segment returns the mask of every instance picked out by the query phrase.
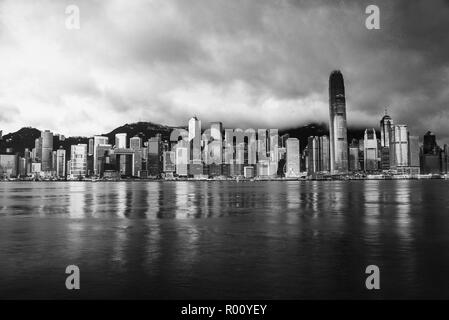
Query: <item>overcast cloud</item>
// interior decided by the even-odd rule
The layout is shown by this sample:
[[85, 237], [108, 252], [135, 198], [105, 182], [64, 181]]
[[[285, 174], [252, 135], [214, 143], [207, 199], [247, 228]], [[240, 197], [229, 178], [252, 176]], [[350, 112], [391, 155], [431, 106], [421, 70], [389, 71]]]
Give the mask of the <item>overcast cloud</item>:
[[[4, 133], [31, 126], [68, 135], [90, 135], [107, 132], [120, 125], [141, 120], [170, 125], [185, 125], [189, 117], [196, 115], [204, 122], [223, 121], [226, 127], [283, 128], [328, 121], [328, 76], [333, 69], [340, 69], [345, 77], [348, 121], [349, 126], [377, 127], [386, 106], [396, 123], [408, 124], [413, 134], [422, 136], [428, 129], [435, 132], [440, 141], [449, 139], [449, 36], [449, 1], [301, 1], [263, 0], [190, 0], [130, 1], [123, 0], [85, 1], [12, 1], [0, 1], [0, 128]], [[370, 4], [379, 5], [381, 12], [381, 30], [365, 29], [365, 7]], [[65, 9], [70, 3], [80, 7], [81, 30], [67, 30]]]

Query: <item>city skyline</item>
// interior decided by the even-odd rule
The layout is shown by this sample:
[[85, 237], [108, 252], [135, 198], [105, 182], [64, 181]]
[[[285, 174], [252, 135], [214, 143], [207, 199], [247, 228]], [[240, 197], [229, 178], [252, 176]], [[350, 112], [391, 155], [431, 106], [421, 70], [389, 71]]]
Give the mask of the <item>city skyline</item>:
[[362, 1], [342, 1], [336, 2], [250, 1], [237, 5], [222, 1], [195, 1], [188, 5], [180, 1], [140, 2], [133, 5], [120, 1], [93, 4], [87, 1], [74, 1], [80, 8], [81, 29], [68, 31], [65, 27], [65, 4], [43, 0], [39, 5], [20, 1], [4, 1], [0, 4], [4, 17], [2, 23], [0, 59], [0, 128], [6, 133], [28, 126], [59, 132], [68, 136], [89, 136], [109, 131], [123, 123], [123, 119], [133, 122], [145, 119], [171, 126], [179, 126], [194, 113], [205, 122], [222, 121], [225, 127], [275, 127], [281, 129], [304, 125], [313, 122], [327, 122], [327, 94], [326, 81], [328, 70], [339, 69], [344, 73], [347, 87], [351, 88], [351, 94], [347, 96], [348, 122], [354, 127], [369, 127], [387, 105], [393, 119], [402, 119], [413, 132], [422, 133], [431, 130], [438, 133], [440, 139], [447, 143], [449, 137], [447, 105], [449, 95], [447, 83], [449, 68], [444, 53], [449, 44], [444, 34], [448, 9], [446, 2], [436, 1], [431, 9], [422, 2], [377, 1], [381, 14], [381, 30], [367, 30], [364, 25], [366, 3]]

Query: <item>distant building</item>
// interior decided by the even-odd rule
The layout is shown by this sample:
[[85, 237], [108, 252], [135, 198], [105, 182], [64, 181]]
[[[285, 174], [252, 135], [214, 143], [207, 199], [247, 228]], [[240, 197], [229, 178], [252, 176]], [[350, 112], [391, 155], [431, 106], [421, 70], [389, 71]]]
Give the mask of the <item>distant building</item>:
[[[103, 145], [108, 144], [108, 137], [102, 136], [94, 136], [93, 141], [93, 165], [94, 175], [99, 175], [100, 173], [99, 167], [98, 164], [97, 152], [97, 148], [99, 145]], [[101, 156], [101, 151], [100, 154]]]
[[72, 145], [71, 148], [71, 160], [70, 175], [72, 179], [82, 178], [86, 176], [87, 172], [87, 148], [88, 148], [87, 144], [80, 144], [76, 145]]
[[295, 178], [300, 176], [300, 147], [299, 140], [296, 138], [288, 138], [286, 141], [287, 154], [286, 167], [285, 176], [288, 178]]
[[42, 148], [41, 155], [42, 171], [47, 172], [51, 171], [53, 170], [52, 166], [53, 142], [53, 133], [48, 130], [46, 130], [41, 132], [41, 138]]
[[378, 171], [378, 146], [376, 134], [375, 129], [366, 129], [364, 135], [364, 171]]
[[330, 150], [329, 137], [327, 136], [322, 136], [319, 138], [320, 152], [320, 171], [323, 172], [330, 172]]
[[134, 149], [134, 150], [143, 148], [142, 147], [142, 139], [140, 137], [136, 136], [131, 138], [130, 139], [130, 149]]
[[390, 141], [390, 166], [392, 169], [396, 169], [399, 167], [409, 167], [408, 156], [408, 132], [407, 125], [393, 125], [392, 127]]
[[247, 178], [254, 178], [255, 174], [254, 176], [254, 166], [245, 166], [244, 169], [244, 177]]
[[184, 141], [180, 140], [182, 141], [179, 141], [175, 148], [176, 160], [176, 174], [179, 176], [185, 176], [185, 178], [188, 174], [188, 167], [189, 159], [188, 144]]
[[66, 150], [65, 150], [61, 148], [56, 151], [56, 176], [59, 178], [65, 178], [66, 176]]
[[18, 155], [16, 154], [0, 154], [0, 178], [5, 179], [3, 178], [8, 178], [17, 177], [18, 173]]
[[115, 148], [118, 148], [123, 149], [127, 148], [127, 134], [125, 133], [119, 133], [115, 134]]
[[383, 118], [382, 118], [380, 122], [381, 136], [381, 147], [389, 147], [390, 143], [391, 135], [390, 135], [393, 124], [394, 124], [392, 119], [385, 111], [385, 114]]
[[353, 139], [349, 147], [349, 171], [354, 172], [360, 171], [361, 170], [359, 158], [359, 144], [358, 140], [354, 139]]
[[163, 171], [166, 173], [172, 173], [176, 171], [176, 166], [175, 161], [176, 161], [175, 157], [175, 152], [173, 151], [165, 151], [163, 154]]
[[408, 144], [409, 148], [408, 152], [409, 158], [409, 166], [412, 167], [419, 169], [420, 167], [420, 154], [419, 137], [417, 136], [409, 136], [409, 142]]
[[160, 175], [162, 171], [162, 145], [161, 136], [159, 135], [154, 137], [153, 137], [148, 140], [148, 155], [147, 159], [148, 171], [148, 175], [151, 176], [155, 177], [160, 176]]

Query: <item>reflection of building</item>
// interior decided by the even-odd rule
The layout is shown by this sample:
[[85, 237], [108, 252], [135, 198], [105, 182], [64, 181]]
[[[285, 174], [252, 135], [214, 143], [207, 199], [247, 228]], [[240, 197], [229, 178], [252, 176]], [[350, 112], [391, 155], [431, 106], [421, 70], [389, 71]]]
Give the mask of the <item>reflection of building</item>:
[[87, 144], [80, 144], [76, 145], [72, 145], [71, 148], [71, 158], [70, 163], [71, 165], [70, 170], [70, 175], [72, 179], [75, 178], [81, 178], [86, 176], [87, 172]]
[[346, 113], [345, 92], [343, 76], [340, 71], [333, 71], [330, 76], [329, 81], [329, 93], [330, 123], [329, 127], [330, 135], [330, 163], [331, 173], [346, 173], [348, 170], [348, 151], [347, 136]]
[[378, 170], [378, 144], [375, 129], [366, 129], [364, 135], [364, 171], [374, 171]]
[[285, 176], [288, 178], [293, 177], [299, 177], [300, 173], [300, 149], [299, 140], [296, 138], [288, 138], [286, 141], [287, 155], [286, 168], [286, 172]]

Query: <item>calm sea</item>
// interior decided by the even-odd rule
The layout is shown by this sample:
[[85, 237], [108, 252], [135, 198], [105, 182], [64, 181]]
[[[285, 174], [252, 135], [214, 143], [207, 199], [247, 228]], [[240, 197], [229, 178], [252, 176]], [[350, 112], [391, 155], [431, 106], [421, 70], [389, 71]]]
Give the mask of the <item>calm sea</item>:
[[[211, 182], [8, 182], [0, 183], [0, 298], [41, 298], [202, 299], [225, 299], [406, 298], [449, 298], [449, 182], [442, 180], [393, 181]], [[65, 287], [65, 267], [72, 264], [77, 265], [81, 273], [81, 289], [69, 291]], [[370, 291], [365, 288], [365, 268], [372, 263], [380, 268], [380, 290]]]

